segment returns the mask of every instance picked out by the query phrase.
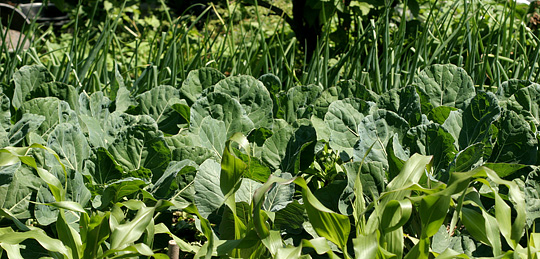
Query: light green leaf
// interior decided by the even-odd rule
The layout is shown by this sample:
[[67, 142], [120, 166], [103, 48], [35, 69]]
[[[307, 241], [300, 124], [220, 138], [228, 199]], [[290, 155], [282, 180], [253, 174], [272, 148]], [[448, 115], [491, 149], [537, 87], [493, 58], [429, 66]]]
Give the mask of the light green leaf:
[[127, 247], [132, 244], [140, 238], [146, 229], [147, 225], [151, 223], [153, 216], [155, 208], [153, 207], [147, 207], [143, 206], [139, 211], [138, 209], [136, 216], [130, 221], [122, 224], [120, 223], [123, 219], [116, 218], [113, 213], [110, 218], [111, 234], [110, 238], [111, 242], [111, 249], [122, 249]]
[[37, 115], [29, 113], [23, 114], [21, 119], [16, 122], [11, 128], [8, 135], [9, 139], [9, 146], [15, 146], [21, 142], [24, 139], [28, 133], [36, 131], [38, 129], [45, 119], [45, 116]]
[[117, 163], [127, 171], [131, 171], [143, 169], [149, 169], [152, 173], [151, 179], [153, 183], [160, 178], [171, 160], [171, 152], [164, 139], [162, 132], [158, 130], [155, 122], [149, 117], [143, 115], [138, 123], [127, 127], [124, 131], [120, 132], [116, 140], [110, 146], [108, 150], [115, 159]]
[[272, 125], [273, 111], [272, 113], [273, 103], [269, 93], [263, 84], [263, 83], [252, 77], [245, 75], [233, 76], [222, 80], [215, 85], [214, 91], [226, 93], [238, 100], [246, 112], [247, 115], [254, 124], [259, 127], [268, 127]]
[[202, 216], [206, 218], [214, 211], [223, 205], [224, 201], [224, 196], [220, 188], [220, 174], [221, 168], [220, 164], [213, 160], [209, 159], [199, 166], [199, 170], [196, 175], [194, 181], [195, 195], [194, 202]]
[[472, 79], [470, 78], [465, 70], [454, 65], [448, 64], [446, 65], [432, 65], [427, 67], [416, 76], [414, 77], [413, 82], [418, 88], [422, 103], [422, 113], [426, 114], [433, 108], [443, 105], [453, 107], [464, 110], [470, 100], [474, 96], [475, 90]]
[[37, 87], [42, 84], [53, 81], [54, 79], [50, 72], [44, 66], [34, 65], [32, 66], [24, 66], [14, 73], [13, 78], [15, 86], [14, 93], [12, 100], [12, 104], [14, 108], [19, 109], [24, 101], [25, 101], [28, 94]]
[[[187, 124], [189, 121], [189, 108], [185, 100], [181, 100], [179, 90], [170, 86], [163, 86], [154, 87], [154, 88], [135, 97], [138, 105], [128, 110], [128, 113], [140, 115], [148, 115], [155, 120], [160, 130], [167, 134], [177, 134], [180, 129], [177, 125], [182, 124]], [[181, 115], [174, 107], [179, 105], [187, 107], [184, 109], [188, 112]]]
[[91, 151], [84, 135], [79, 127], [66, 123], [62, 123], [57, 125], [53, 131], [49, 135], [47, 142], [47, 146], [56, 152], [60, 158], [61, 162], [68, 168], [81, 172], [82, 172], [84, 161], [89, 158]]
[[186, 98], [190, 103], [194, 103], [195, 101], [199, 99], [204, 90], [214, 85], [221, 80], [225, 78], [223, 74], [217, 70], [212, 68], [205, 67], [197, 70], [190, 71], [187, 77], [183, 83], [180, 89], [182, 96]]
[[47, 97], [43, 98], [36, 98], [28, 101], [22, 104], [19, 111], [21, 115], [26, 113], [30, 113], [44, 116], [45, 119], [36, 132], [42, 136], [46, 136], [50, 132], [60, 123], [69, 123], [74, 125], [78, 125], [78, 119], [76, 113], [70, 108], [68, 103], [60, 100], [54, 97]]
[[198, 130], [201, 126], [202, 120], [206, 117], [210, 116], [214, 119], [225, 122], [227, 137], [231, 137], [234, 133], [239, 132], [246, 134], [255, 127], [253, 123], [239, 102], [226, 93], [214, 92], [196, 101], [191, 108], [190, 128], [192, 132], [198, 132]]

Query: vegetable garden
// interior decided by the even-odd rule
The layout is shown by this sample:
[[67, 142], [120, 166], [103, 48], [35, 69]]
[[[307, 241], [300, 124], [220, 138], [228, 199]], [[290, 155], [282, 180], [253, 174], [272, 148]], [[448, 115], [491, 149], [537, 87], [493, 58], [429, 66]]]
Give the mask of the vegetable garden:
[[[37, 32], [28, 50], [2, 48], [0, 90], [0, 258], [167, 258], [169, 240], [175, 240], [183, 258], [471, 258], [475, 257], [536, 258], [540, 255], [540, 185], [539, 166], [540, 89], [537, 59], [540, 52], [538, 33], [529, 20], [536, 8], [505, 1], [411, 1], [353, 2], [346, 6], [322, 1], [310, 7], [322, 13], [321, 37], [310, 58], [290, 27], [265, 4], [232, 2], [210, 5], [199, 13], [175, 13], [161, 0], [153, 10], [140, 11], [138, 3], [105, 1], [77, 5], [70, 13], [75, 19], [61, 29], [30, 23], [27, 35]], [[351, 11], [350, 35], [336, 35], [336, 27]], [[285, 11], [291, 5], [277, 0]]]

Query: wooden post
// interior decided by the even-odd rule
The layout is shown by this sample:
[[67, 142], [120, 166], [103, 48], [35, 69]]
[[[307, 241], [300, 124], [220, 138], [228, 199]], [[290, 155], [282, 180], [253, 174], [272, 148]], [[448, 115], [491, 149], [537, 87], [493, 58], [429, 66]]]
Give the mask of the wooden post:
[[168, 244], [168, 252], [167, 254], [170, 259], [179, 259], [179, 247], [174, 240], [170, 240]]

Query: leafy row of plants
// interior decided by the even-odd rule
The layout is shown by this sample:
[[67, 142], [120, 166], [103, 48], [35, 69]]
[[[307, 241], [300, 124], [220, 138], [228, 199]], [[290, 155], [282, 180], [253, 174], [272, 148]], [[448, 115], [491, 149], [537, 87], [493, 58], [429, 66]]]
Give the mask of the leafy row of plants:
[[[2, 88], [0, 112], [0, 253], [10, 258], [50, 256], [57, 258], [112, 258], [142, 255], [162, 258], [168, 239], [174, 239], [183, 251], [196, 257], [224, 256], [242, 258], [324, 256], [350, 258], [414, 258], [436, 256], [443, 258], [489, 256], [533, 258], [540, 248], [535, 223], [539, 217], [538, 156], [539, 84], [516, 80], [505, 81], [496, 91], [475, 87], [465, 70], [452, 65], [432, 65], [416, 75], [411, 85], [379, 94], [352, 80], [324, 89], [318, 85], [301, 85], [282, 92], [279, 77], [267, 73], [258, 79], [248, 76], [226, 76], [213, 68], [193, 70], [179, 86], [162, 85], [140, 93], [125, 86], [121, 76], [117, 76], [109, 92], [96, 91], [90, 94], [78, 87], [58, 82], [44, 66], [23, 66], [14, 74], [9, 87]], [[171, 219], [178, 210], [183, 212], [178, 220]]]

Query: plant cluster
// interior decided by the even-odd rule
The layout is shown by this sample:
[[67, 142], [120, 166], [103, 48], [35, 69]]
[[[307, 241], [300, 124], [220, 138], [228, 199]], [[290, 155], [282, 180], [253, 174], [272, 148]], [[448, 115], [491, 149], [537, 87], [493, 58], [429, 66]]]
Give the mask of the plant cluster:
[[[205, 68], [192, 71], [180, 87], [162, 85], [131, 97], [125, 85], [119, 85], [113, 99], [102, 91], [78, 93], [75, 87], [57, 82], [43, 66], [24, 66], [14, 74], [13, 85], [2, 93], [1, 161], [2, 223], [0, 245], [10, 259], [45, 254], [69, 258], [121, 257], [139, 255], [162, 256], [164, 233], [174, 239], [183, 251], [198, 257], [221, 256], [248, 258], [319, 255], [349, 258], [455, 256], [531, 256], [536, 253], [534, 223], [539, 217], [536, 204], [540, 202], [537, 184], [538, 139], [537, 135], [540, 85], [516, 80], [507, 81], [494, 93], [475, 88], [471, 79], [464, 70], [452, 65], [433, 65], [415, 76], [412, 85], [379, 95], [354, 81], [346, 81], [326, 89], [313, 85], [292, 87], [283, 96], [275, 92], [280, 80], [270, 73], [258, 79], [249, 76], [225, 76], [215, 69]], [[185, 240], [177, 237], [190, 228], [188, 221], [201, 233]], [[171, 218], [174, 211], [182, 211], [194, 217], [188, 217], [173, 224]], [[36, 240], [41, 248], [23, 249]]]
[[[27, 51], [19, 47], [11, 52], [1, 43], [0, 90], [0, 258], [112, 258], [143, 257], [166, 258], [168, 240], [174, 240], [185, 257], [284, 258], [469, 258], [474, 257], [539, 258], [540, 236], [536, 224], [540, 219], [539, 153], [540, 97], [537, 30], [529, 23], [525, 7], [505, 1], [304, 1], [310, 12], [300, 12], [278, 0], [282, 13], [268, 3], [205, 1], [208, 7], [176, 14], [168, 9], [172, 1], [147, 1], [145, 11], [134, 1], [92, 1], [72, 9], [73, 21], [60, 28], [70, 33], [59, 33], [57, 28], [31, 24], [25, 34], [40, 32]], [[320, 35], [314, 48], [305, 45], [292, 20], [301, 18], [303, 26], [316, 26]], [[337, 35], [337, 26], [350, 26], [347, 35]]]

